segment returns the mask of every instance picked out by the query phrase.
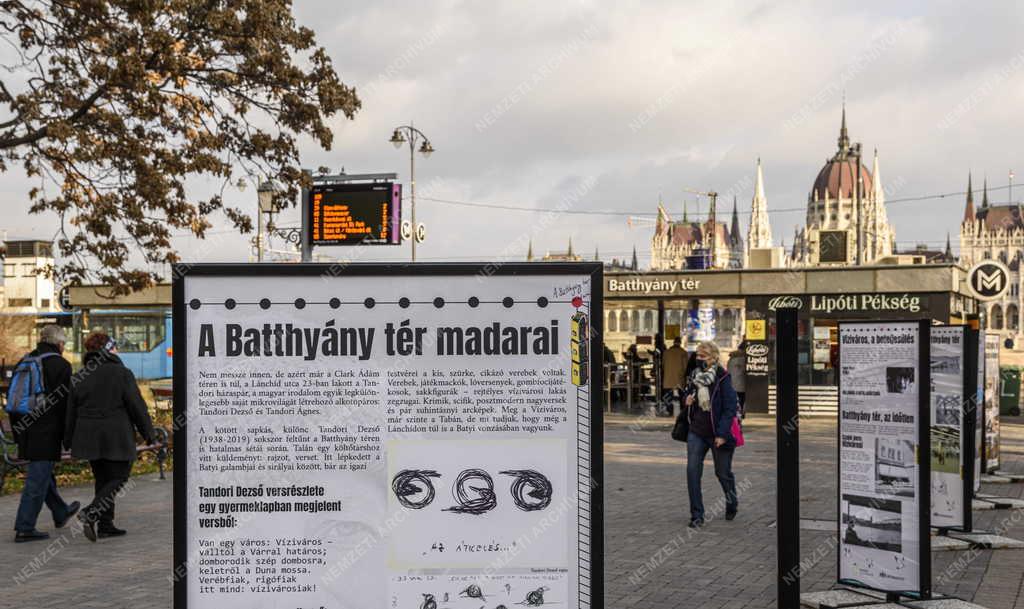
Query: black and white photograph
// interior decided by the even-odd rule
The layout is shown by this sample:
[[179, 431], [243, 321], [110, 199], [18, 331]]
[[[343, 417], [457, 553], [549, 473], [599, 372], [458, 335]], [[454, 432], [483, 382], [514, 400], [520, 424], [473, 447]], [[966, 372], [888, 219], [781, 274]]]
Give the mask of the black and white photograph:
[[958, 428], [942, 426], [931, 426], [931, 469], [933, 473], [937, 472], [955, 474], [959, 472], [960, 466], [960, 432]]
[[933, 374], [937, 373], [955, 375], [959, 375], [961, 371], [960, 364], [960, 356], [951, 356], [931, 355], [931, 366]]
[[935, 407], [933, 423], [937, 425], [943, 425], [959, 427], [961, 422], [961, 396], [958, 394], [939, 394], [934, 396]]
[[914, 387], [915, 377], [915, 371], [913, 367], [908, 366], [902, 367], [886, 367], [886, 384], [888, 393], [908, 393], [912, 391]]
[[877, 493], [884, 495], [894, 495], [906, 497], [912, 497], [914, 493], [913, 478], [915, 474], [915, 456], [913, 443], [908, 440], [884, 438], [875, 438], [875, 489]]
[[901, 502], [856, 495], [843, 495], [842, 516], [842, 534], [844, 543], [864, 547], [898, 553], [902, 552], [902, 531]]

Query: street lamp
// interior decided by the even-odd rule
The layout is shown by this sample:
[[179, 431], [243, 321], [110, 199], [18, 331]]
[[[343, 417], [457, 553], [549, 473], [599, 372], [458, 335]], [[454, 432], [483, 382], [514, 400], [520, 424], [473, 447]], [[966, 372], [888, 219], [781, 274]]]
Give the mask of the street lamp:
[[852, 156], [854, 156], [856, 164], [856, 175], [854, 187], [854, 202], [856, 222], [855, 245], [856, 243], [856, 263], [859, 267], [863, 263], [862, 246], [862, 234], [861, 230], [862, 226], [861, 193], [862, 187], [861, 164], [862, 147], [860, 142], [856, 142], [851, 148]]
[[400, 129], [395, 129], [391, 138], [389, 141], [394, 145], [396, 149], [399, 149], [406, 140], [405, 138], [399, 130]]
[[257, 189], [258, 201], [258, 210], [257, 219], [258, 229], [256, 241], [258, 262], [262, 262], [264, 245], [263, 239], [264, 229], [264, 215], [271, 216], [272, 223], [272, 215], [279, 210], [275, 202], [275, 196], [279, 190], [277, 184], [270, 180], [261, 180], [258, 185]]
[[416, 253], [417, 231], [415, 197], [415, 161], [416, 143], [420, 143], [418, 151], [427, 159], [434, 151], [429, 139], [425, 134], [411, 125], [403, 125], [394, 129], [390, 141], [398, 150], [408, 141], [410, 158], [410, 186], [412, 243], [411, 248], [412, 261], [416, 262]]

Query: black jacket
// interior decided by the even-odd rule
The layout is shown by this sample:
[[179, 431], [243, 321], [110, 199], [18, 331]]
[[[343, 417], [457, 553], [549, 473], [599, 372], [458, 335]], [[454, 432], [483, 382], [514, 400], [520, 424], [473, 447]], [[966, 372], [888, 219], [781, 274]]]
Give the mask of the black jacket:
[[61, 457], [61, 442], [64, 435], [64, 428], [72, 369], [70, 363], [61, 356], [57, 346], [40, 342], [29, 355], [36, 356], [42, 353], [55, 353], [59, 355], [45, 358], [41, 363], [44, 386], [47, 398], [46, 407], [39, 411], [28, 415], [10, 414], [11, 422], [20, 458], [31, 461], [59, 461]]
[[135, 377], [116, 355], [103, 352], [89, 352], [84, 357], [83, 366], [72, 381], [72, 390], [68, 405], [65, 443], [77, 459], [94, 460], [134, 461], [136, 457], [134, 429], [138, 430], [148, 443], [153, 443], [154, 431], [147, 406], [141, 395]]

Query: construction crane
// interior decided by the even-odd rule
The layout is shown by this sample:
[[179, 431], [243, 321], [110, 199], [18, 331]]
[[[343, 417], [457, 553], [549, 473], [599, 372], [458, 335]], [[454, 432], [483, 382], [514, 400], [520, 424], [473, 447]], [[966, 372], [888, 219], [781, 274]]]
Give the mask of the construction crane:
[[627, 219], [627, 226], [632, 229], [634, 225], [647, 226], [655, 226], [657, 222], [656, 218], [636, 216], [628, 216]]
[[718, 192], [713, 190], [709, 190], [706, 192], [702, 190], [695, 190], [692, 188], [683, 187], [683, 192], [690, 192], [694, 194], [698, 194], [702, 197], [707, 197], [711, 204], [711, 208], [708, 212], [708, 220], [711, 224], [714, 231], [715, 221], [715, 203], [718, 199]]
[[699, 268], [711, 268], [715, 257], [715, 245], [716, 240], [715, 236], [718, 232], [718, 222], [715, 216], [715, 205], [718, 200], [718, 192], [711, 190], [706, 191], [683, 187], [683, 192], [689, 192], [700, 195], [700, 197], [707, 197], [712, 206], [708, 211], [708, 221], [705, 225], [705, 230], [701, 230], [701, 243], [694, 253], [702, 259]]

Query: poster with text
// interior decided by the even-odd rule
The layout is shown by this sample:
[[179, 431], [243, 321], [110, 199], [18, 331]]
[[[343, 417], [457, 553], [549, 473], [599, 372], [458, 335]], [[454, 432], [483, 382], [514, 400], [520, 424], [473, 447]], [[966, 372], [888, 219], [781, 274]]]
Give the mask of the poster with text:
[[985, 356], [986, 345], [985, 335], [982, 331], [978, 337], [978, 345], [976, 390], [972, 406], [975, 423], [975, 435], [974, 481], [973, 488], [975, 494], [980, 490], [981, 475], [984, 470], [984, 439], [985, 413], [984, 409], [985, 397], [986, 366], [988, 362]]
[[984, 463], [985, 471], [991, 473], [999, 469], [1000, 457], [1000, 420], [999, 403], [1000, 389], [999, 385], [1000, 377], [999, 365], [1000, 335], [993, 333], [985, 333], [984, 338], [985, 367], [984, 376]]
[[931, 523], [932, 527], [959, 528], [965, 526], [963, 475], [963, 452], [964, 398], [963, 394], [965, 365], [965, 328], [961, 326], [942, 326], [930, 328], [931, 392], [931, 507]]
[[601, 607], [600, 408], [590, 403], [595, 381], [590, 365], [600, 334], [600, 268], [598, 264], [537, 265], [201, 265], [183, 268], [175, 287], [175, 384], [178, 427], [174, 436], [181, 462], [175, 481], [175, 609], [336, 609], [507, 606]]
[[839, 411], [839, 581], [887, 591], [918, 591], [929, 587], [929, 541], [927, 532], [930, 482], [918, 454], [927, 454], [929, 413], [926, 400], [930, 392], [929, 365], [922, 366], [923, 340], [928, 340], [926, 327], [917, 322], [839, 323], [840, 402]]

